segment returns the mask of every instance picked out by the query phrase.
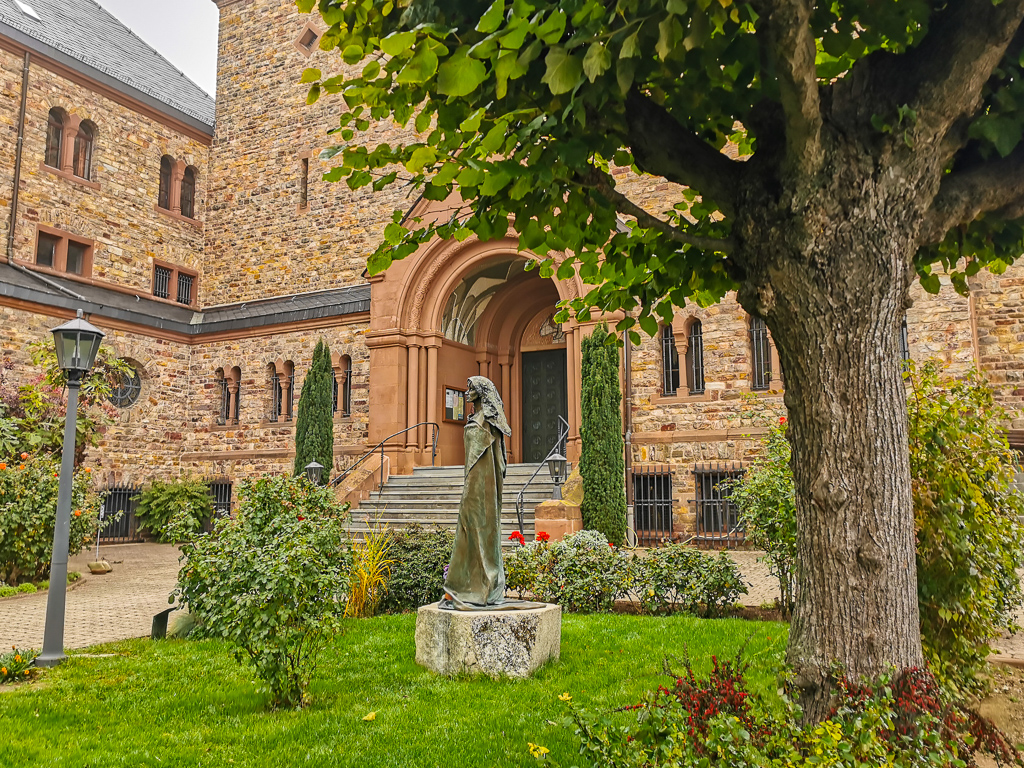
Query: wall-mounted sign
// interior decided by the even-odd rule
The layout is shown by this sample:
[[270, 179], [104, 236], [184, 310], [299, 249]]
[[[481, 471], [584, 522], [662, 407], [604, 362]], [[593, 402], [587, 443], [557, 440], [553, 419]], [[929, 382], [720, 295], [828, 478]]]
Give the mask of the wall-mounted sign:
[[444, 420], [451, 421], [463, 422], [467, 419], [465, 390], [462, 390], [445, 386], [445, 403]]

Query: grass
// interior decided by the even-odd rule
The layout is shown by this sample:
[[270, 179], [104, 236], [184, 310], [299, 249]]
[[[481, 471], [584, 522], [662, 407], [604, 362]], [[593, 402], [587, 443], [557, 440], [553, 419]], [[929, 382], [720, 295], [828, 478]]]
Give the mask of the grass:
[[[560, 764], [570, 766], [577, 752], [573, 730], [554, 723], [567, 713], [557, 696], [568, 691], [576, 704], [590, 710], [605, 710], [632, 702], [659, 684], [664, 655], [682, 653], [686, 645], [698, 671], [710, 669], [710, 655], [732, 656], [749, 637], [745, 658], [751, 661], [750, 688], [774, 697], [775, 679], [787, 641], [785, 625], [728, 619], [704, 621], [682, 616], [659, 618], [620, 615], [564, 616], [561, 658], [526, 680], [450, 679], [433, 675], [414, 664], [414, 614], [348, 621], [346, 633], [325, 651], [311, 687], [313, 704], [302, 711], [269, 711], [247, 668], [235, 663], [227, 646], [214, 641], [127, 641], [89, 650], [117, 654], [107, 658], [74, 657], [36, 682], [0, 695], [0, 764], [6, 768], [53, 766], [104, 768], [111, 766], [361, 766], [441, 766], [445, 768], [534, 765], [527, 743], [543, 744]], [[362, 720], [369, 712], [377, 712], [374, 721]]]

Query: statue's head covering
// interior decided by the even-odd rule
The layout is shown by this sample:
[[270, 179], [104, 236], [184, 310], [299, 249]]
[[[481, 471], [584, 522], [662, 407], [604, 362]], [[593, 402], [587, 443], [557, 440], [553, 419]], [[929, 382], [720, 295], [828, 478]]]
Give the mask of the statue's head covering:
[[480, 394], [480, 402], [479, 407], [483, 410], [484, 417], [487, 421], [506, 436], [511, 435], [511, 430], [504, 413], [503, 404], [494, 383], [484, 376], [473, 376], [468, 379], [470, 386]]

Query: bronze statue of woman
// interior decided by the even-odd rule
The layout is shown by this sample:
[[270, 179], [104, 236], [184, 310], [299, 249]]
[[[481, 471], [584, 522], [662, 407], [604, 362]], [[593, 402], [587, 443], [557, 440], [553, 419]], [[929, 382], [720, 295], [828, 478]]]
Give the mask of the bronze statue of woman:
[[494, 384], [484, 376], [469, 377], [466, 400], [474, 405], [474, 411], [464, 428], [465, 460], [464, 483], [453, 551], [444, 587], [445, 595], [440, 608], [469, 611], [538, 608], [541, 604], [504, 600], [505, 578], [501, 547], [502, 488], [507, 466], [505, 438], [512, 433], [503, 411], [503, 404]]

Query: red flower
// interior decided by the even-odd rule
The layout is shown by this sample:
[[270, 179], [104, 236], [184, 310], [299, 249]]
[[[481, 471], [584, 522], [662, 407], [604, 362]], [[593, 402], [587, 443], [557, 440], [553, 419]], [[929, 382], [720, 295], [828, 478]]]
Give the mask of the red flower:
[[513, 531], [513, 533], [509, 536], [509, 540], [517, 542], [521, 545], [525, 545], [525, 540], [522, 533], [518, 531]]
[[611, 548], [614, 548], [614, 544], [612, 542], [608, 542], [608, 546]]
[[305, 520], [305, 517], [301, 516], [297, 516], [297, 520], [300, 521], [300, 522]]
[[779, 423], [781, 424], [785, 424], [787, 421], [787, 417], [783, 416], [779, 418]]
[[550, 535], [546, 532], [540, 531], [536, 533], [536, 540], [542, 542], [546, 542], [550, 540]]

